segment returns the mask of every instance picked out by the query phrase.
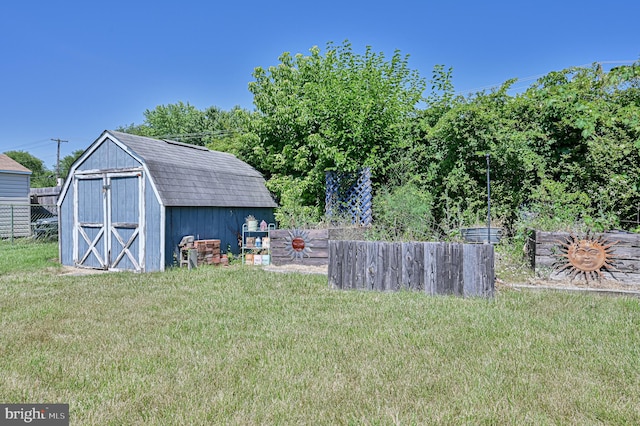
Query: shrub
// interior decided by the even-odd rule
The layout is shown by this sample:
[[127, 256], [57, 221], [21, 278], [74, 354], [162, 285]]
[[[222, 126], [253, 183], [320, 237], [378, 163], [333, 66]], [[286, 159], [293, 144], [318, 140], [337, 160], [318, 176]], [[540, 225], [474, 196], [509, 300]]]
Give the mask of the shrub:
[[422, 240], [437, 239], [440, 233], [433, 216], [433, 197], [429, 192], [419, 188], [414, 184], [407, 184], [392, 188], [382, 188], [373, 199], [374, 228], [372, 232], [378, 239], [401, 240]]

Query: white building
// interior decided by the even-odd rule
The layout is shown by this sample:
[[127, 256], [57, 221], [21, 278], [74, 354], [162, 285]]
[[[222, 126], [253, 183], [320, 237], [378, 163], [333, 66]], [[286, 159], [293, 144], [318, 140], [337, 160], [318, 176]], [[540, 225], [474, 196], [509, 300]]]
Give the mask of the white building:
[[32, 172], [28, 169], [4, 154], [0, 154], [0, 238], [25, 237], [31, 235], [30, 216], [30, 179]]

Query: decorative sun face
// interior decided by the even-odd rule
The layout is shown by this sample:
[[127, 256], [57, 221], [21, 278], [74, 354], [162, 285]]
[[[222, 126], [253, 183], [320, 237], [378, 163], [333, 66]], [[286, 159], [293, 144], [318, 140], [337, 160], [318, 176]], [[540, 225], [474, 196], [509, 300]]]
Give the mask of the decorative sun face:
[[291, 259], [296, 260], [302, 260], [305, 256], [310, 257], [309, 255], [312, 251], [309, 246], [310, 238], [309, 233], [305, 230], [297, 229], [293, 229], [289, 231], [289, 236], [285, 237], [286, 245], [286, 249]]
[[603, 269], [610, 270], [614, 269], [613, 247], [617, 242], [610, 243], [601, 236], [597, 238], [588, 234], [583, 239], [573, 235], [567, 238], [565, 242], [560, 242], [561, 253], [555, 265], [559, 267], [558, 272], [569, 270], [572, 280], [577, 276], [582, 274], [586, 281], [604, 277], [602, 273]]

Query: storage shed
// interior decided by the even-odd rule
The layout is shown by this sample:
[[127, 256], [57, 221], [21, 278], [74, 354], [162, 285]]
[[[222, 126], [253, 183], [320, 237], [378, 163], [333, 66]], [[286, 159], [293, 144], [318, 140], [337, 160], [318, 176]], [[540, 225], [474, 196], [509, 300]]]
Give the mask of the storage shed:
[[230, 244], [234, 253], [238, 251], [238, 237], [246, 217], [250, 214], [261, 220], [272, 221], [276, 205], [260, 173], [231, 154], [213, 151], [197, 146], [166, 140], [160, 140], [112, 131], [105, 131], [73, 165], [62, 189], [58, 202], [60, 221], [60, 260], [65, 265], [109, 270], [160, 271], [178, 262], [180, 240], [187, 235], [193, 235], [197, 239], [219, 239], [224, 252]]
[[25, 237], [31, 235], [30, 216], [30, 198], [29, 196], [31, 171], [5, 154], [0, 154], [0, 238]]

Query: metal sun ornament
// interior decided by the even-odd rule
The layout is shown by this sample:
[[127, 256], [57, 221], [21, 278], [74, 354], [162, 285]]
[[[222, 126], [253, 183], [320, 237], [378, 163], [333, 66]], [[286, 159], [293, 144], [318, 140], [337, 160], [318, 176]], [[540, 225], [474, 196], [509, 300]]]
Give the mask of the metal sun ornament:
[[596, 237], [587, 233], [584, 238], [580, 238], [572, 234], [563, 241], [559, 241], [561, 251], [555, 264], [558, 273], [566, 271], [571, 275], [571, 280], [575, 279], [577, 276], [582, 275], [586, 281], [603, 278], [603, 270], [610, 272], [614, 270], [615, 259], [613, 246], [619, 242], [609, 242], [602, 236]]
[[286, 248], [287, 252], [291, 259], [296, 260], [302, 260], [305, 256], [309, 258], [309, 255], [312, 251], [309, 246], [310, 238], [309, 234], [306, 230], [298, 229], [293, 229], [289, 231], [288, 230], [289, 236], [285, 237], [286, 244]]

